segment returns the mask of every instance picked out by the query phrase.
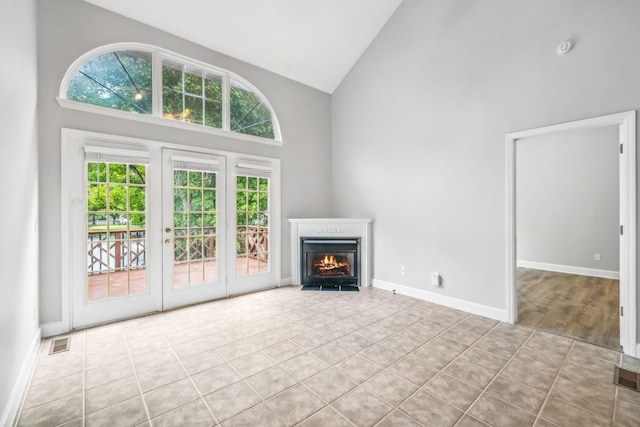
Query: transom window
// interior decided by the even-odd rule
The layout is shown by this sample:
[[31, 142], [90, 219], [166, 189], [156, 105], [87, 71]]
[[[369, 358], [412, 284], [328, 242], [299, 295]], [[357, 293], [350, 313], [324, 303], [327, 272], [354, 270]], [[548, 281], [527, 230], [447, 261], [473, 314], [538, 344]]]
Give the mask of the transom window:
[[67, 92], [67, 99], [119, 110], [142, 114], [151, 114], [153, 94], [152, 89], [152, 67], [151, 56], [150, 52], [128, 51], [106, 53], [84, 63], [70, 82]]
[[[243, 135], [245, 139], [254, 137], [282, 141], [276, 117], [267, 99], [247, 81], [228, 71], [174, 54], [161, 49], [145, 45], [116, 44], [97, 49], [82, 56], [69, 69], [61, 86], [59, 101], [63, 106], [82, 109], [125, 117], [119, 113], [80, 107], [77, 103], [128, 113], [126, 117], [141, 120], [152, 120], [162, 124], [179, 122], [211, 130]], [[66, 100], [75, 102], [70, 105]]]
[[172, 61], [164, 60], [162, 69], [163, 83], [163, 116], [174, 119], [218, 128], [222, 128], [223, 116], [223, 90], [222, 75], [214, 74], [198, 68], [191, 67]]

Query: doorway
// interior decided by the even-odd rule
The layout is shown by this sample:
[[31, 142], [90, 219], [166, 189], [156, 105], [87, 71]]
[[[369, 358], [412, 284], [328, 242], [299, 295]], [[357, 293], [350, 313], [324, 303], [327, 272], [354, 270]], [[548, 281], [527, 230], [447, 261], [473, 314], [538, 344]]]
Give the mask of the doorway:
[[[625, 353], [635, 357], [636, 351], [636, 303], [635, 299], [636, 253], [635, 225], [636, 221], [635, 198], [635, 112], [627, 112], [509, 134], [507, 138], [509, 169], [509, 205], [508, 209], [509, 227], [508, 253], [509, 257], [508, 314], [511, 322], [518, 322], [518, 275], [521, 282], [540, 280], [535, 278], [535, 270], [548, 271], [548, 278], [562, 282], [574, 282], [578, 276], [603, 276], [612, 280], [611, 274], [619, 271], [619, 297], [616, 302], [615, 312], [620, 326], [619, 343]], [[570, 240], [567, 236], [551, 249], [547, 248], [547, 257], [536, 260], [536, 250], [544, 249], [544, 233], [539, 227], [544, 221], [529, 221], [517, 211], [523, 207], [522, 199], [526, 199], [525, 195], [520, 193], [517, 168], [523, 166], [518, 163], [517, 151], [524, 146], [521, 142], [532, 138], [549, 139], [561, 134], [567, 135], [571, 132], [606, 132], [606, 127], [612, 128], [620, 149], [615, 151], [618, 165], [618, 173], [612, 179], [619, 182], [619, 202], [614, 204], [617, 209], [617, 222], [607, 228], [605, 233], [614, 233], [613, 244], [609, 234], [608, 244], [595, 237], [596, 229], [587, 236], [579, 231], [581, 221], [574, 217], [557, 223], [556, 235], [574, 230], [574, 237], [581, 241], [571, 249], [562, 246]], [[547, 209], [548, 222], [559, 214], [552, 209]], [[583, 153], [573, 148], [568, 156], [580, 157]], [[528, 227], [536, 225], [539, 229], [521, 229], [519, 222]], [[576, 177], [567, 175], [566, 169], [564, 179], [568, 181]], [[600, 268], [602, 261], [609, 263], [607, 267]], [[559, 312], [560, 317], [566, 317], [570, 314]], [[544, 182], [540, 181], [536, 185], [544, 188]], [[585, 295], [584, 299], [588, 300], [594, 296]], [[546, 175], [553, 175], [550, 169]], [[574, 267], [567, 270], [566, 265]]]
[[62, 231], [67, 241], [61, 246], [67, 267], [63, 269], [63, 280], [68, 279], [69, 311], [69, 329], [104, 323], [279, 285], [279, 240], [274, 222], [278, 217], [279, 164], [277, 160], [121, 137], [63, 129], [63, 218]]
[[619, 350], [618, 288], [619, 266], [619, 177], [618, 128], [614, 126], [573, 130], [523, 138], [516, 142], [516, 179], [517, 269], [518, 323], [599, 345]]

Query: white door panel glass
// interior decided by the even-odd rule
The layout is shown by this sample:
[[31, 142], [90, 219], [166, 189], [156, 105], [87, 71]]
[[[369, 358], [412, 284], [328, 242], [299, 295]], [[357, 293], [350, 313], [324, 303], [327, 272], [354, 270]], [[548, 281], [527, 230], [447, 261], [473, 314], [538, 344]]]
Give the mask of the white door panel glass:
[[236, 165], [232, 190], [232, 196], [235, 200], [235, 228], [230, 231], [230, 238], [234, 246], [233, 261], [231, 266], [229, 290], [230, 294], [244, 293], [276, 286], [278, 285], [276, 269], [274, 265], [274, 240], [274, 221], [277, 222], [277, 216], [273, 213], [275, 189], [274, 183], [278, 181], [271, 165], [255, 164], [248, 162], [243, 162]]
[[87, 291], [86, 298], [89, 302], [147, 293], [146, 256], [147, 239], [146, 226], [146, 175], [147, 165], [111, 162], [104, 162], [97, 160], [86, 162], [87, 174]]
[[246, 175], [236, 176], [236, 195], [237, 209], [236, 213], [237, 225], [236, 244], [237, 270], [237, 277], [253, 276], [270, 272], [269, 252], [269, 178]]
[[224, 157], [171, 150], [163, 150], [164, 199], [163, 222], [164, 226], [163, 265], [164, 307], [172, 307], [226, 296], [225, 215], [224, 195], [225, 191], [225, 161]]
[[[70, 279], [73, 296], [71, 326], [79, 327], [137, 315], [159, 310], [160, 286], [153, 287], [152, 277], [158, 277], [150, 273], [150, 239], [153, 229], [149, 222], [149, 206], [158, 202], [158, 198], [151, 197], [149, 190], [160, 181], [158, 174], [154, 175], [150, 153], [110, 147], [106, 142], [102, 147], [95, 141], [75, 141], [75, 147], [64, 154], [70, 157], [66, 198], [69, 207]], [[98, 146], [88, 146], [89, 142]]]

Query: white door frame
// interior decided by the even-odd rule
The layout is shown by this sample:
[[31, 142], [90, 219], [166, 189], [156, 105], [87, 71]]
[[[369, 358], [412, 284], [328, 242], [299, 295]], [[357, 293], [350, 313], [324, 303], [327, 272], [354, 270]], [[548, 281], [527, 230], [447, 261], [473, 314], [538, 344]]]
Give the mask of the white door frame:
[[[75, 219], [70, 216], [72, 204], [83, 202], [74, 199], [68, 190], [70, 183], [77, 178], [71, 168], [86, 141], [95, 141], [99, 144], [133, 150], [149, 151], [152, 164], [157, 166], [158, 179], [161, 180], [162, 149], [166, 148], [221, 156], [225, 157], [228, 165], [234, 165], [245, 162], [266, 165], [272, 168], [272, 202], [271, 217], [272, 225], [270, 238], [270, 255], [273, 255], [272, 265], [273, 269], [273, 287], [282, 285], [281, 271], [280, 266], [281, 262], [280, 209], [281, 198], [280, 189], [280, 160], [278, 159], [173, 143], [65, 128], [61, 128], [61, 208], [60, 239], [61, 261], [61, 321], [49, 325], [46, 330], [47, 336], [68, 333], [73, 327], [73, 293], [74, 267], [71, 241], [72, 223]], [[227, 221], [229, 225], [235, 224], [235, 198], [227, 197]], [[158, 236], [162, 236], [162, 215], [156, 215], [149, 219], [149, 226], [158, 231]], [[235, 190], [235, 174], [227, 174], [227, 196]], [[158, 238], [156, 251], [158, 259], [162, 259], [161, 251], [162, 239]], [[157, 295], [157, 310], [162, 310], [162, 292]], [[156, 280], [161, 283], [162, 277], [149, 277], [149, 281]], [[226, 258], [235, 260], [235, 251]], [[157, 202], [158, 210], [160, 210], [161, 202]]]
[[506, 134], [508, 172], [507, 253], [508, 257], [507, 286], [507, 316], [511, 323], [517, 322], [516, 266], [517, 262], [516, 245], [517, 230], [516, 217], [516, 142], [524, 138], [572, 130], [615, 126], [619, 126], [619, 141], [623, 148], [620, 156], [619, 167], [620, 197], [620, 224], [624, 229], [620, 239], [620, 306], [624, 313], [620, 318], [620, 340], [624, 353], [635, 357], [638, 353], [636, 337], [637, 314], [636, 307], [636, 292], [637, 288], [636, 269], [636, 256], [637, 252], [636, 237], [636, 111], [629, 111], [619, 113]]
[[[68, 329], [111, 321], [112, 318], [126, 318], [160, 310], [162, 305], [161, 275], [160, 262], [148, 262], [149, 259], [157, 259], [161, 251], [160, 241], [151, 237], [159, 234], [161, 229], [160, 216], [154, 213], [155, 207], [160, 206], [161, 194], [152, 191], [152, 187], [147, 187], [146, 256], [146, 293], [108, 300], [103, 300], [86, 303], [86, 237], [87, 223], [85, 151], [86, 147], [91, 147], [106, 154], [117, 153], [123, 156], [139, 157], [149, 164], [159, 163], [159, 155], [150, 150], [151, 146], [143, 141], [109, 136], [99, 136], [93, 134], [62, 129], [61, 216], [61, 242], [63, 301], [63, 314], [68, 313]], [[148, 182], [161, 182], [160, 168], [149, 168], [147, 175]], [[64, 308], [65, 299], [69, 304], [68, 309]], [[64, 297], [65, 289], [68, 293], [68, 298]]]
[[281, 279], [280, 256], [273, 257], [272, 254], [280, 254], [281, 249], [280, 244], [280, 162], [272, 159], [266, 163], [264, 158], [260, 161], [243, 156], [239, 156], [229, 167], [228, 202], [229, 209], [228, 214], [229, 221], [228, 234], [228, 242], [236, 242], [236, 207], [237, 199], [236, 180], [238, 176], [238, 169], [249, 171], [253, 170], [257, 172], [256, 176], [262, 176], [259, 171], [268, 171], [267, 175], [270, 181], [269, 192], [269, 254], [270, 272], [261, 274], [242, 277], [238, 277], [236, 268], [237, 262], [237, 255], [235, 251], [229, 252], [229, 264], [227, 269], [229, 284], [228, 288], [229, 296], [243, 294], [272, 287], [279, 286]]
[[[163, 227], [162, 236], [163, 244], [162, 278], [163, 282], [162, 301], [162, 310], [197, 303], [204, 301], [228, 296], [227, 285], [227, 267], [228, 247], [226, 237], [226, 230], [227, 224], [226, 217], [228, 210], [226, 200], [227, 189], [226, 180], [226, 157], [202, 153], [201, 151], [189, 151], [164, 148], [162, 152], [162, 169], [163, 179], [162, 186], [163, 198], [162, 219]], [[211, 170], [216, 172], [216, 210], [217, 222], [216, 247], [224, 249], [218, 252], [216, 264], [217, 274], [214, 281], [176, 288], [174, 281], [175, 257], [174, 236], [174, 163], [175, 159], [185, 163], [189, 169], [204, 171]]]

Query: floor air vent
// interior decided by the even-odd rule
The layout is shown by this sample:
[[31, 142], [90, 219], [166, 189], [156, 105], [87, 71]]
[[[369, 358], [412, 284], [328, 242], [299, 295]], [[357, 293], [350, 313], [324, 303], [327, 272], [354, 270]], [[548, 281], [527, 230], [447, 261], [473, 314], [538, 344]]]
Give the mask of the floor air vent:
[[63, 352], [68, 351], [70, 347], [70, 340], [67, 336], [67, 338], [63, 338], [54, 340], [51, 342], [51, 346], [50, 350], [49, 355], [55, 354]]
[[614, 373], [614, 384], [622, 386], [631, 389], [635, 391], [640, 392], [640, 373], [639, 373], [622, 368], [616, 366]]

